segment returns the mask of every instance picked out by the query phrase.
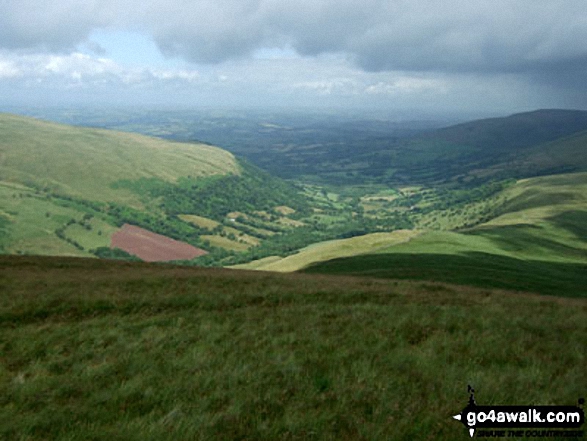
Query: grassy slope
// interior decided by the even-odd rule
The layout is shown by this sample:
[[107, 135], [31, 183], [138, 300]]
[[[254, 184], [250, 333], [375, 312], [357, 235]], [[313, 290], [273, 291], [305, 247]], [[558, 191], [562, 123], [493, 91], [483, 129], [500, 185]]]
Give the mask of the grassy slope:
[[336, 260], [316, 265], [307, 271], [314, 272], [357, 274], [382, 277], [423, 279], [525, 290], [572, 296], [587, 296], [587, 178], [587, 172], [527, 179], [506, 190], [507, 202], [503, 214], [489, 222], [464, 232], [427, 232], [406, 243], [380, 250], [379, 254]]
[[0, 439], [38, 440], [55, 439], [68, 441], [106, 438], [114, 440], [277, 439], [322, 439], [355, 440], [423, 439], [450, 440], [467, 437], [464, 427], [450, 417], [465, 407], [467, 383], [475, 387], [479, 404], [573, 404], [587, 389], [584, 348], [587, 343], [587, 304], [584, 299], [564, 299], [442, 285], [369, 279], [185, 268], [91, 260], [0, 256]]
[[[291, 256], [247, 263], [234, 268], [276, 271], [297, 271], [314, 264], [332, 259], [369, 254], [401, 253], [410, 254], [465, 255], [472, 252], [489, 254], [519, 259], [536, 259], [554, 262], [587, 263], [587, 233], [581, 226], [587, 223], [587, 173], [575, 173], [522, 180], [499, 195], [501, 199], [508, 201], [502, 209], [502, 214], [489, 222], [464, 232], [442, 231], [401, 231], [390, 233], [378, 233], [341, 240], [330, 241], [314, 244]], [[352, 271], [352, 266], [345, 266], [345, 270]]]
[[0, 114], [0, 180], [45, 186], [67, 195], [93, 200], [137, 204], [137, 196], [124, 189], [112, 189], [111, 184], [122, 179], [133, 180], [141, 178], [159, 178], [172, 183], [182, 176], [198, 177], [220, 174], [238, 174], [241, 170], [232, 154], [218, 148], [199, 144], [176, 143], [134, 134], [68, 126], [7, 114]]
[[[108, 224], [104, 216], [86, 222], [87, 229], [78, 224], [66, 226], [71, 220], [80, 222], [89, 211], [79, 203], [65, 206], [59, 196], [119, 204], [152, 211], [157, 204], [155, 199], [113, 184], [124, 180], [133, 182], [141, 178], [157, 178], [173, 184], [180, 177], [198, 178], [214, 175], [241, 175], [242, 169], [232, 154], [215, 147], [198, 144], [176, 143], [134, 134], [94, 129], [74, 127], [6, 114], [0, 114], [0, 225], [4, 225], [0, 234], [0, 252], [19, 254], [90, 256], [89, 250], [109, 246], [111, 236], [115, 228]], [[64, 237], [58, 237], [55, 232], [62, 227]], [[236, 243], [235, 247], [246, 249], [247, 245]], [[75, 246], [64, 239], [78, 243], [83, 249]]]
[[404, 245], [380, 250], [382, 252], [461, 254], [469, 252], [482, 252], [516, 258], [560, 262], [587, 263], [587, 230], [583, 225], [587, 224], [587, 173], [559, 175], [522, 180], [504, 192], [504, 197], [507, 201], [502, 209], [502, 214], [488, 222], [463, 232], [428, 232]]
[[389, 233], [374, 233], [346, 239], [334, 240], [317, 243], [304, 248], [295, 254], [284, 258], [280, 258], [276, 256], [273, 258], [267, 258], [245, 264], [233, 266], [234, 268], [241, 269], [254, 269], [258, 270], [283, 272], [296, 271], [306, 267], [313, 263], [320, 262], [335, 258], [371, 253], [383, 248], [387, 248], [408, 241], [420, 233], [416, 231], [400, 230]]

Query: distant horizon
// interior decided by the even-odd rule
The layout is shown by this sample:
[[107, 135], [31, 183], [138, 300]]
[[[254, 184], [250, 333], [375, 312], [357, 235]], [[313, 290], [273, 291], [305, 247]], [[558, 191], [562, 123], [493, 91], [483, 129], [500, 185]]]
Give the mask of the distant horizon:
[[458, 0], [436, 3], [420, 0], [407, 2], [370, 0], [364, 2], [323, 0], [284, 2], [277, 0], [176, 0], [172, 3], [154, 0], [114, 2], [103, 0], [82, 4], [74, 0], [48, 0], [29, 8], [19, 0], [4, 0], [0, 5], [0, 106], [110, 106], [131, 105], [152, 107], [311, 108], [346, 110], [377, 109], [382, 112], [409, 112], [413, 108], [425, 114], [504, 115], [544, 108], [569, 108], [587, 110], [587, 12], [582, 1], [551, 2], [536, 0], [467, 2]]
[[446, 122], [450, 124], [456, 124], [476, 120], [507, 117], [512, 115], [549, 110], [586, 111], [586, 109], [570, 108], [532, 108], [511, 112], [468, 111], [450, 110], [445, 111], [437, 110], [408, 109], [352, 108], [337, 108], [302, 106], [265, 106], [193, 105], [175, 105], [171, 104], [164, 106], [150, 104], [142, 105], [129, 103], [125, 104], [100, 103], [96, 104], [83, 103], [71, 104], [61, 104], [30, 105], [22, 104], [0, 104], [0, 113], [11, 113], [26, 116], [45, 118], [59, 122], [59, 118], [50, 118], [50, 112], [78, 112], [82, 115], [88, 116], [92, 112], [100, 111], [123, 112], [128, 114], [149, 112], [210, 114], [219, 113], [223, 116], [237, 116], [245, 112], [250, 116], [264, 117], [279, 116], [299, 116], [304, 115], [324, 118], [328, 117], [354, 120], [358, 119], [377, 120], [400, 123], [414, 121]]

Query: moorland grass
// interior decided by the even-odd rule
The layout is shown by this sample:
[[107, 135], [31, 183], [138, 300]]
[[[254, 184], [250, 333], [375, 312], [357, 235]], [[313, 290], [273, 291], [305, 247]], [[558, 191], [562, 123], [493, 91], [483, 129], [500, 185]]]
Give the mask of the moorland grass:
[[451, 418], [467, 404], [466, 384], [475, 386], [479, 404], [574, 404], [586, 391], [587, 304], [584, 299], [569, 299], [429, 283], [192, 268], [80, 259], [17, 257], [0, 256], [0, 438], [13, 440], [95, 440], [298, 439], [357, 440], [422, 439], [447, 440], [468, 438], [462, 425]]

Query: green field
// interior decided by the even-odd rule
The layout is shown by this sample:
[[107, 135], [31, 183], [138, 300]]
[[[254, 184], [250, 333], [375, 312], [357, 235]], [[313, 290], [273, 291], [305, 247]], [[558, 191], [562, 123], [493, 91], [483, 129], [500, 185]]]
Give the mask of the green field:
[[213, 246], [220, 247], [230, 250], [237, 251], [244, 251], [250, 248], [252, 246], [249, 243], [232, 240], [226, 237], [214, 235], [202, 235], [201, 238], [211, 243]]
[[[90, 248], [94, 248], [90, 244], [98, 244], [109, 243], [109, 239], [114, 230], [111, 226], [93, 220], [95, 228], [91, 231], [84, 230], [76, 232], [74, 225], [66, 227], [67, 223], [73, 220], [80, 221], [86, 212], [56, 204], [54, 200], [43, 197], [24, 186], [8, 183], [0, 182], [0, 219], [4, 219], [6, 223], [4, 234], [0, 236], [0, 249], [7, 253], [16, 254], [27, 254], [89, 256], [89, 252], [77, 248], [70, 243], [54, 235], [56, 230], [66, 228], [78, 239]], [[98, 230], [103, 232], [98, 236]]]
[[219, 226], [221, 224], [213, 220], [201, 216], [193, 215], [180, 215], [178, 216], [181, 220], [192, 223], [200, 227], [205, 228], [211, 230]]
[[467, 384], [474, 386], [478, 403], [490, 405], [549, 404], [574, 405], [586, 390], [587, 302], [583, 299], [570, 299], [419, 282], [205, 269], [81, 259], [0, 256], [0, 440], [156, 440], [313, 439], [320, 440], [469, 439], [462, 425], [451, 418], [467, 404]]

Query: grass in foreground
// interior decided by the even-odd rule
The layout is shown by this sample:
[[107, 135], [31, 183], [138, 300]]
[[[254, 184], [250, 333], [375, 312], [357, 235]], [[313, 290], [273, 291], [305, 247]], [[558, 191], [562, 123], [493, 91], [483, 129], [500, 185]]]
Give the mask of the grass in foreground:
[[482, 404], [572, 404], [587, 391], [586, 353], [587, 337], [587, 303], [582, 299], [567, 299], [451, 286], [438, 283], [416, 283], [370, 279], [187, 268], [90, 260], [1, 256], [0, 261], [0, 438], [20, 440], [59, 440], [333, 439], [468, 439], [462, 426], [450, 418], [466, 404], [466, 385], [472, 383]]

